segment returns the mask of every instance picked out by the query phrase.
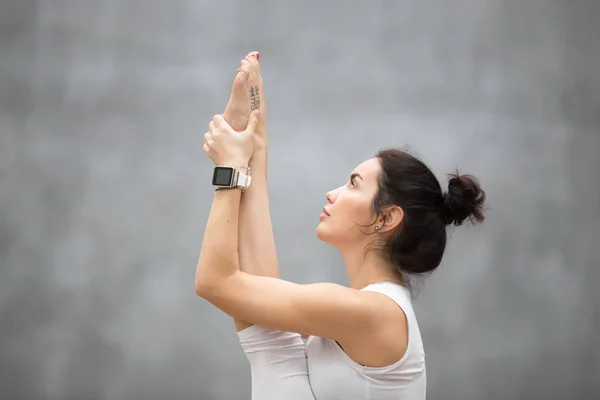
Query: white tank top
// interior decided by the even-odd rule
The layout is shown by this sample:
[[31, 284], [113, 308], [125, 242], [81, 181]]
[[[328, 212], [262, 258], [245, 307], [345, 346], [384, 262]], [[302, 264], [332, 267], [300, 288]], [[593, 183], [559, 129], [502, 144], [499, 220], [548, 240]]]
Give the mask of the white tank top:
[[394, 364], [384, 367], [368, 367], [362, 366], [350, 359], [335, 341], [320, 337], [310, 336], [306, 343], [306, 349], [309, 377], [314, 397], [318, 400], [332, 400], [336, 399], [351, 400], [385, 400], [389, 399], [416, 400], [424, 400], [426, 396], [426, 378], [425, 357], [421, 335], [413, 308], [410, 294], [406, 288], [391, 282], [377, 282], [366, 287], [361, 290], [376, 292], [383, 294], [395, 301], [404, 312], [408, 323], [408, 345], [407, 350], [403, 357]]

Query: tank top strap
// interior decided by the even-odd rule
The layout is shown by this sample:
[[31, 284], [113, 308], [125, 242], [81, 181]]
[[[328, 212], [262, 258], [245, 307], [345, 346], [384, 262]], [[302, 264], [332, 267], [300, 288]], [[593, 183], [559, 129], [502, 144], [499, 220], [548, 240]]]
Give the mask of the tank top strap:
[[390, 298], [398, 304], [407, 315], [414, 318], [414, 314], [412, 304], [412, 299], [409, 291], [404, 287], [396, 283], [388, 281], [381, 281], [369, 285], [362, 289], [362, 291], [367, 291], [380, 293]]

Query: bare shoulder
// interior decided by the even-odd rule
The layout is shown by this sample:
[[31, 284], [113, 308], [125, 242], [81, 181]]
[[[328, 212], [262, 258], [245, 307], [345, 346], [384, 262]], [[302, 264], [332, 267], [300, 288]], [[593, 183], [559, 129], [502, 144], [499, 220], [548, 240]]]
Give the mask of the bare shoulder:
[[375, 328], [368, 335], [352, 335], [348, 337], [345, 343], [340, 343], [347, 355], [357, 363], [369, 367], [382, 367], [390, 365], [400, 360], [406, 352], [408, 345], [408, 323], [403, 309], [393, 300], [387, 296], [377, 292], [357, 291], [372, 315]]

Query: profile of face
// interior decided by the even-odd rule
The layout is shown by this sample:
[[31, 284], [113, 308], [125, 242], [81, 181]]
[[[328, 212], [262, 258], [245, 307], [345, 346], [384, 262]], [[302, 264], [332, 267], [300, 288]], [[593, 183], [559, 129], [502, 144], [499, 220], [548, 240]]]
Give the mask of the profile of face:
[[[379, 176], [381, 172], [381, 164], [377, 158], [371, 158], [358, 165], [352, 172], [344, 185], [326, 193], [327, 202], [320, 217], [321, 221], [316, 230], [317, 238], [339, 249], [366, 245], [372, 237], [365, 233], [374, 232], [376, 226], [383, 227], [383, 221], [378, 217], [373, 208], [373, 200], [378, 191], [379, 183]], [[387, 220], [384, 229], [390, 227]]]

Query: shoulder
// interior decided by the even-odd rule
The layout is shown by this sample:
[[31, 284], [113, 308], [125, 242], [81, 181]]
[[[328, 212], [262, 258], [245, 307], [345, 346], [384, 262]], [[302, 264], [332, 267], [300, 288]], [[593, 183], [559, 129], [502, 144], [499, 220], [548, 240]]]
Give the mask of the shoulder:
[[340, 344], [348, 356], [359, 364], [370, 367], [381, 367], [390, 365], [400, 360], [404, 355], [408, 347], [408, 321], [404, 310], [389, 292], [378, 290], [364, 290], [357, 291], [370, 315], [371, 327], [368, 331], [358, 331], [354, 334], [349, 333]]

